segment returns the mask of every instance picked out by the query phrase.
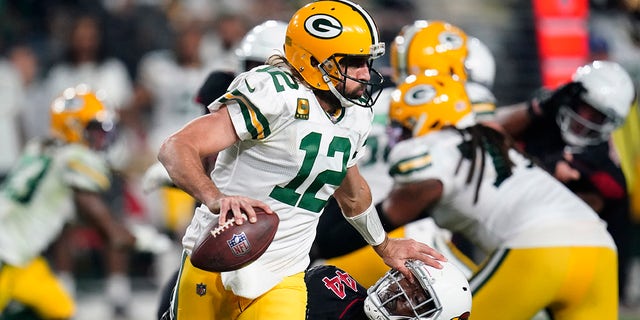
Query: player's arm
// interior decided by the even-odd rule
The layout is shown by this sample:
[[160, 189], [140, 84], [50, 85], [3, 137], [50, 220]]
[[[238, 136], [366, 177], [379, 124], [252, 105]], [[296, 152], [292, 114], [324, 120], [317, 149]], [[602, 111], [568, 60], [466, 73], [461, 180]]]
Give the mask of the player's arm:
[[495, 120], [505, 132], [514, 137], [519, 137], [531, 125], [532, 119], [528, 111], [527, 103], [519, 103], [513, 105], [503, 106], [496, 109], [495, 116]]
[[398, 184], [392, 189], [386, 199], [376, 206], [382, 215], [393, 225], [397, 226], [406, 224], [425, 217], [433, 206], [438, 202], [442, 195], [443, 191], [443, 185], [438, 179], [428, 179], [410, 183]]
[[412, 278], [411, 273], [405, 265], [406, 260], [420, 260], [427, 264], [437, 268], [442, 268], [438, 261], [446, 261], [445, 257], [434, 249], [424, 244], [411, 239], [389, 239], [383, 228], [375, 207], [372, 202], [369, 186], [358, 170], [357, 166], [353, 166], [348, 169], [344, 180], [334, 195], [345, 217], [382, 258], [387, 265], [400, 271], [408, 278]]
[[112, 247], [119, 249], [131, 248], [135, 243], [135, 238], [128, 229], [114, 218], [109, 208], [99, 193], [74, 189], [74, 200], [78, 214], [90, 221], [93, 225], [97, 227], [100, 232], [107, 240]]
[[[224, 105], [218, 111], [198, 117], [170, 136], [163, 142], [158, 155], [158, 159], [166, 168], [172, 181], [180, 188], [205, 205], [214, 213], [232, 210], [238, 224], [243, 224], [242, 211], [246, 212], [250, 221], [255, 221], [257, 217], [252, 207], [259, 207], [270, 213], [273, 211], [265, 204], [260, 201], [241, 196], [231, 196], [223, 195], [207, 174], [203, 162], [206, 157], [214, 155], [235, 143], [239, 140], [227, 109]], [[219, 223], [223, 224], [226, 218], [221, 214]]]

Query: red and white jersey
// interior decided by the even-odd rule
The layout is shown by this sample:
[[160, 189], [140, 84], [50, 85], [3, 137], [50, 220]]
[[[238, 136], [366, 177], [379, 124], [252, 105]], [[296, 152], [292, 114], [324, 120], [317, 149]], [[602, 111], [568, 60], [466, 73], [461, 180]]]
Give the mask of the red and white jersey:
[[[240, 141], [219, 154], [211, 177], [222, 193], [229, 195], [244, 195], [266, 202], [280, 217], [279, 227], [271, 246], [254, 264], [262, 265], [265, 275], [262, 279], [287, 276], [304, 271], [309, 264], [309, 252], [314, 239], [317, 222], [328, 199], [342, 182], [348, 168], [356, 164], [363, 153], [365, 140], [371, 128], [373, 114], [370, 109], [358, 107], [341, 108], [333, 115], [327, 114], [319, 104], [312, 90], [294, 80], [287, 70], [271, 66], [261, 66], [240, 75], [231, 84], [227, 93], [208, 107], [215, 113], [223, 104], [227, 105], [230, 116]], [[218, 218], [205, 207], [199, 207], [183, 239], [184, 248], [190, 252], [199, 237], [213, 223], [217, 223]], [[241, 269], [236, 271], [238, 282], [243, 280]]]
[[58, 236], [67, 221], [71, 220], [75, 215], [73, 196], [74, 189], [95, 192], [106, 191], [110, 185], [109, 171], [106, 163], [101, 156], [81, 144], [45, 144], [40, 141], [32, 141], [25, 148], [21, 156], [0, 189], [0, 249], [0, 261], [17, 266], [22, 266], [41, 254]]
[[[479, 157], [475, 161], [476, 171], [471, 183], [466, 183], [471, 160], [465, 158], [457, 171], [458, 162], [463, 156], [459, 148], [464, 148], [461, 135], [453, 130], [444, 130], [398, 143], [390, 153], [391, 172], [396, 183], [409, 183], [429, 179], [438, 179], [443, 185], [443, 195], [433, 210], [432, 215], [438, 225], [456, 232], [460, 232], [484, 250], [490, 252], [500, 247], [520, 248], [556, 246], [596, 246], [615, 247], [604, 223], [591, 208], [554, 178], [514, 150], [510, 152], [511, 161], [515, 164], [510, 175], [505, 169], [506, 163], [485, 153], [486, 161], [482, 172]], [[473, 204], [479, 174], [483, 175], [477, 202]]]

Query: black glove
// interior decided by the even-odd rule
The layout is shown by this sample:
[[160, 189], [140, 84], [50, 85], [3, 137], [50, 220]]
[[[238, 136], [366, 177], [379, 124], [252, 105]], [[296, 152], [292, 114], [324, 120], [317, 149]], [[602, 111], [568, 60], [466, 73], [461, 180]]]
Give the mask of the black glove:
[[541, 88], [535, 91], [532, 98], [528, 101], [528, 111], [531, 117], [535, 119], [542, 118], [555, 118], [557, 112], [562, 105], [571, 106], [579, 98], [580, 94], [586, 90], [581, 82], [570, 82], [553, 91], [551, 91], [545, 88]]

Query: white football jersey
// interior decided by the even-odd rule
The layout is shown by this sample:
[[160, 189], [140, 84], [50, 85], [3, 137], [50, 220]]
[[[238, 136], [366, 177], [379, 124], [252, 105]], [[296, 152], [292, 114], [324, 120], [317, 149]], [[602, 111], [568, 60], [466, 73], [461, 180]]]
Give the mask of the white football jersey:
[[388, 152], [388, 136], [386, 131], [388, 119], [388, 113], [391, 96], [391, 93], [396, 89], [393, 87], [389, 87], [382, 90], [378, 99], [373, 107], [374, 117], [371, 131], [365, 142], [366, 149], [358, 164], [360, 172], [367, 181], [370, 187], [372, 194], [373, 202], [376, 203], [383, 200], [390, 190], [393, 184], [393, 180], [388, 173], [388, 164], [387, 160]]
[[[312, 90], [296, 81], [286, 70], [271, 66], [262, 66], [239, 75], [230, 86], [227, 93], [208, 107], [214, 113], [225, 103], [230, 116], [240, 141], [221, 152], [218, 156], [212, 178], [220, 190], [227, 195], [244, 195], [266, 202], [280, 217], [279, 228], [271, 245], [257, 263], [264, 265], [265, 271], [282, 277], [301, 272], [309, 265], [309, 252], [314, 239], [317, 222], [328, 199], [342, 182], [348, 168], [356, 164], [363, 153], [365, 140], [371, 128], [373, 113], [369, 108], [356, 107], [342, 108], [334, 115], [328, 115], [319, 104]], [[206, 207], [199, 207], [183, 239], [184, 248], [189, 252], [203, 232], [218, 219], [217, 215], [211, 214]]]
[[[391, 172], [396, 183], [409, 183], [429, 179], [438, 179], [443, 185], [443, 194], [431, 214], [437, 224], [452, 231], [462, 233], [487, 253], [499, 247], [521, 248], [532, 247], [585, 245], [615, 247], [605, 225], [591, 208], [554, 178], [514, 150], [510, 151], [510, 158], [515, 164], [510, 175], [505, 169], [506, 163], [485, 153], [486, 161], [482, 173], [480, 160], [476, 159], [476, 171], [471, 183], [466, 183], [467, 176], [471, 161], [465, 158], [457, 171], [458, 162], [462, 156], [460, 148], [465, 148], [460, 134], [453, 130], [444, 130], [398, 143], [390, 153]], [[474, 204], [476, 185], [480, 174], [484, 175], [479, 190], [478, 201]]]
[[149, 145], [152, 151], [157, 152], [161, 144], [168, 136], [177, 131], [188, 122], [203, 114], [203, 107], [194, 100], [197, 92], [211, 70], [205, 65], [198, 67], [185, 67], [177, 63], [177, 59], [172, 52], [160, 50], [149, 53], [141, 60], [138, 82], [152, 93], [153, 99], [153, 109], [150, 120]]
[[107, 190], [110, 185], [109, 171], [106, 163], [101, 156], [80, 144], [45, 144], [40, 141], [32, 141], [25, 148], [23, 153], [0, 189], [0, 249], [0, 261], [17, 266], [22, 266], [41, 254], [58, 236], [66, 222], [74, 217], [73, 189], [100, 192]]

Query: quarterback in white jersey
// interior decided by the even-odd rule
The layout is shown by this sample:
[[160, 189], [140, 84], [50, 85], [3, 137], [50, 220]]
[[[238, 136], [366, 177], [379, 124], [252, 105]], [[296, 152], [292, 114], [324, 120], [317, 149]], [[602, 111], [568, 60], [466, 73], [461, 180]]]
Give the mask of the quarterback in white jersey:
[[389, 117], [396, 126], [396, 136], [400, 141], [392, 148], [389, 158], [395, 186], [381, 207], [390, 220], [401, 222], [410, 221], [429, 213], [440, 226], [461, 233], [490, 256], [470, 281], [473, 292], [474, 319], [531, 319], [539, 310], [546, 309], [554, 319], [617, 319], [618, 300], [617, 295], [616, 247], [604, 223], [590, 207], [554, 178], [515, 150], [500, 132], [483, 125], [474, 123], [470, 105], [463, 86], [447, 77], [411, 76], [394, 93]]
[[110, 244], [119, 247], [132, 246], [134, 238], [124, 227], [112, 219], [108, 208], [99, 195], [110, 187], [109, 169], [103, 157], [90, 147], [105, 147], [114, 124], [107, 111], [93, 93], [82, 87], [66, 89], [64, 95], [54, 100], [51, 110], [52, 129], [55, 139], [30, 142], [0, 189], [0, 269], [0, 314], [10, 301], [17, 301], [34, 311], [38, 316], [49, 319], [69, 319], [74, 313], [74, 303], [58, 282], [41, 255], [59, 236], [66, 222], [74, 218], [77, 212], [89, 217], [106, 237]]
[[[237, 76], [226, 94], [209, 106], [211, 113], [195, 119], [164, 141], [158, 156], [175, 184], [203, 203], [197, 210], [183, 240], [186, 255], [181, 268], [172, 306], [172, 318], [183, 319], [197, 316], [214, 319], [305, 319], [307, 292], [303, 272], [309, 264], [309, 253], [318, 219], [329, 197], [333, 195], [339, 203], [346, 218], [389, 265], [410, 278], [411, 274], [405, 264], [411, 258], [439, 268], [445, 258], [435, 250], [414, 240], [388, 238], [382, 227], [372, 202], [369, 187], [358, 171], [357, 163], [371, 125], [372, 115], [369, 109], [375, 99], [370, 94], [375, 83], [371, 81], [372, 61], [385, 53], [374, 20], [361, 6], [346, 0], [313, 1], [296, 12], [288, 25], [283, 55], [272, 56], [266, 65]], [[248, 217], [249, 223], [256, 220], [255, 207], [280, 216], [278, 230], [270, 246], [258, 260], [243, 268], [234, 271], [218, 273], [195, 269], [187, 256], [199, 237], [212, 226], [225, 223], [227, 213], [231, 211], [237, 223], [243, 223], [242, 210]], [[217, 152], [218, 158], [210, 178], [205, 172], [201, 159]]]
[[[373, 113], [367, 108], [342, 108], [334, 115], [326, 114], [315, 98], [312, 90], [298, 83], [284, 70], [271, 66], [258, 68], [238, 76], [229, 88], [229, 92], [208, 107], [213, 112], [226, 103], [238, 137], [242, 140], [256, 141], [246, 146], [239, 146], [226, 149], [218, 155], [212, 178], [223, 194], [243, 194], [255, 199], [262, 199], [280, 217], [280, 226], [272, 245], [254, 265], [261, 265], [264, 272], [271, 271], [275, 276], [262, 277], [256, 270], [250, 270], [254, 275], [263, 279], [276, 278], [303, 271], [309, 264], [308, 252], [315, 236], [315, 232], [299, 232], [303, 230], [314, 230], [317, 220], [329, 197], [339, 185], [348, 168], [356, 164], [370, 128]], [[184, 249], [191, 250], [202, 229], [219, 219], [205, 207], [199, 207], [183, 241]], [[289, 183], [290, 177], [299, 177]]]

